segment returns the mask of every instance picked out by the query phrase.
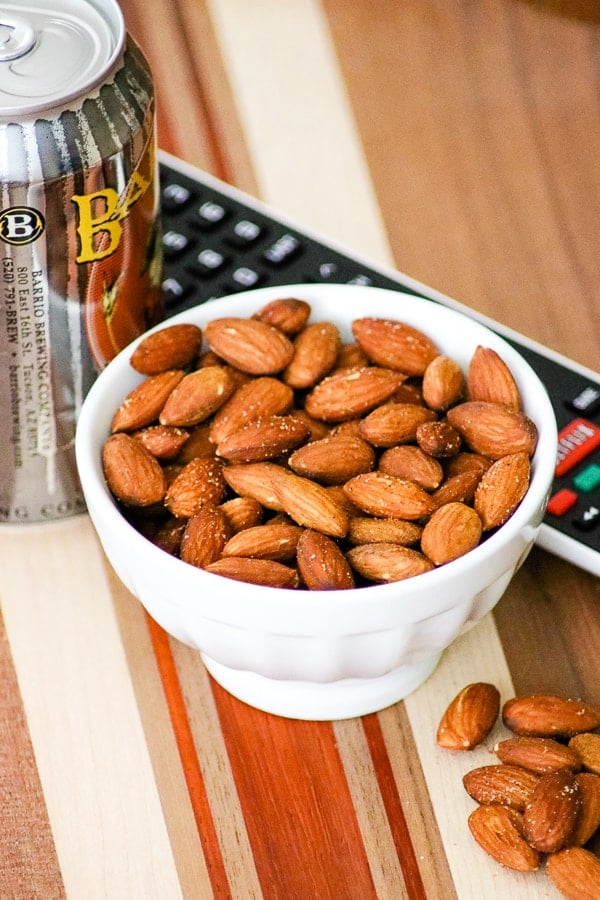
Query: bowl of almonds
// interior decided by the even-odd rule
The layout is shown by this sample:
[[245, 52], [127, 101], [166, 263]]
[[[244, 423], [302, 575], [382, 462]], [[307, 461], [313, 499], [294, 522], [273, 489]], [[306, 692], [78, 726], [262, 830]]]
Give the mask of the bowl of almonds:
[[553, 410], [542, 382], [518, 352], [494, 332], [460, 312], [408, 294], [357, 285], [294, 285], [256, 290], [208, 302], [164, 322], [122, 351], [100, 374], [83, 404], [76, 436], [77, 463], [88, 510], [109, 561], [124, 584], [168, 634], [198, 649], [209, 672], [221, 685], [245, 702], [272, 713], [303, 719], [339, 719], [375, 711], [405, 697], [427, 678], [450, 643], [494, 607], [530, 550], [542, 520], [555, 466], [557, 434]]

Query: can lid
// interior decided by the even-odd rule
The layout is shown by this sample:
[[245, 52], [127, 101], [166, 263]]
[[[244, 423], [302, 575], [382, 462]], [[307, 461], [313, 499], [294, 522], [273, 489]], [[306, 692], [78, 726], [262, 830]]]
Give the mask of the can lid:
[[124, 21], [116, 0], [51, 0], [46, 4], [19, 0], [15, 3], [2, 3], [0, 10], [0, 117], [27, 115], [68, 101], [92, 89], [112, 66], [123, 48], [125, 37]]

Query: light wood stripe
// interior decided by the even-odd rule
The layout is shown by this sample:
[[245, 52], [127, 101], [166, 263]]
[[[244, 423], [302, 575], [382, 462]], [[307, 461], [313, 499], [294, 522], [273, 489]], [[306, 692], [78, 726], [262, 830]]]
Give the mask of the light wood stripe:
[[[55, 525], [20, 526], [3, 531], [3, 548], [12, 561], [0, 574], [3, 613], [67, 895], [74, 898], [80, 896], [81, 885], [86, 885], [86, 899], [114, 897], [176, 898], [182, 896], [108, 586], [92, 526], [84, 516]], [[48, 583], [55, 585], [52, 603], [48, 603]], [[59, 695], [53, 687], [59, 683], [64, 689]]]

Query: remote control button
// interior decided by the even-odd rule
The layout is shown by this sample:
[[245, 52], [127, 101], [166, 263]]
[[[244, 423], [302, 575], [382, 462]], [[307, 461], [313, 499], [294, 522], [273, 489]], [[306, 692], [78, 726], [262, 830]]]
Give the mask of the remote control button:
[[163, 298], [167, 309], [180, 303], [192, 294], [195, 284], [194, 279], [189, 276], [180, 273], [177, 277], [173, 276], [169, 276], [163, 280], [162, 285]]
[[551, 497], [547, 505], [547, 511], [552, 515], [558, 517], [563, 515], [575, 505], [578, 499], [578, 494], [569, 489], [564, 488], [560, 490]]
[[573, 524], [579, 531], [589, 532], [596, 528], [600, 522], [600, 509], [596, 506], [590, 505], [579, 518], [573, 520]]
[[224, 206], [218, 203], [211, 201], [204, 201], [198, 208], [193, 218], [190, 220], [192, 224], [204, 230], [214, 228], [226, 219], [228, 213]]
[[298, 238], [286, 232], [269, 247], [264, 251], [263, 258], [265, 261], [275, 266], [281, 266], [287, 263], [300, 252], [301, 244]]
[[373, 281], [371, 277], [365, 274], [358, 274], [349, 279], [347, 283], [356, 285], [369, 286], [373, 285]]
[[600, 485], [600, 465], [594, 463], [587, 466], [574, 477], [573, 482], [574, 486], [579, 490], [585, 492], [590, 492]]
[[566, 402], [567, 406], [576, 412], [581, 414], [592, 415], [600, 410], [600, 388], [593, 385], [588, 385], [576, 396]]
[[596, 448], [600, 445], [600, 428], [590, 421], [579, 418], [574, 420], [558, 433], [558, 446], [557, 463], [555, 473], [557, 477], [563, 475], [584, 459]]
[[190, 242], [187, 236], [180, 232], [173, 230], [169, 230], [164, 233], [162, 240], [163, 249], [165, 256], [172, 259], [178, 256], [187, 250]]
[[226, 257], [218, 251], [211, 248], [205, 248], [198, 253], [190, 267], [196, 272], [204, 276], [213, 274], [223, 269], [227, 261]]
[[243, 266], [235, 269], [231, 276], [234, 288], [234, 289], [241, 290], [251, 288], [257, 286], [263, 279], [259, 272], [248, 267]]
[[165, 186], [162, 191], [161, 201], [163, 210], [170, 212], [175, 212], [184, 208], [190, 201], [192, 197], [191, 191], [183, 185], [177, 183], [173, 183]]
[[263, 228], [256, 222], [247, 219], [243, 219], [236, 222], [231, 231], [223, 237], [229, 244], [236, 247], [243, 248], [252, 244], [263, 234]]

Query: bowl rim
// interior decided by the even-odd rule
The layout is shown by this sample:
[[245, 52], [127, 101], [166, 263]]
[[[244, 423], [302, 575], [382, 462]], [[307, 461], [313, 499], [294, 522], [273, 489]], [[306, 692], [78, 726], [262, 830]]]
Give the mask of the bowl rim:
[[[106, 389], [122, 374], [127, 373], [134, 382], [143, 380], [128, 364], [133, 348], [148, 334], [177, 323], [194, 322], [201, 326], [216, 315], [249, 315], [226, 309], [228, 305], [237, 307], [241, 305], [255, 311], [271, 299], [293, 296], [310, 302], [351, 299], [353, 304], [367, 299], [368, 313], [362, 308], [362, 315], [390, 315], [389, 309], [379, 314], [377, 301], [384, 305], [392, 301], [400, 307], [407, 304], [407, 310], [399, 310], [398, 320], [410, 321], [407, 311], [433, 309], [450, 323], [472, 327], [488, 339], [489, 345], [502, 350], [512, 371], [516, 360], [517, 372], [513, 372], [520, 388], [527, 379], [526, 394], [533, 395], [536, 405], [535, 413], [528, 412], [538, 427], [538, 444], [532, 460], [532, 476], [528, 491], [511, 518], [497, 531], [468, 553], [440, 567], [406, 580], [335, 591], [276, 588], [227, 580], [249, 595], [258, 594], [266, 604], [302, 604], [303, 608], [322, 605], [326, 594], [329, 610], [350, 609], [373, 599], [374, 593], [383, 600], [393, 595], [396, 603], [398, 592], [405, 586], [412, 596], [432, 597], [432, 610], [441, 611], [445, 608], [439, 589], [451, 575], [467, 577], [495, 555], [497, 548], [507, 543], [525, 527], [537, 528], [541, 523], [540, 504], [546, 502], [552, 483], [556, 459], [557, 429], [553, 408], [545, 387], [527, 360], [505, 339], [478, 320], [450, 307], [408, 292], [370, 286], [316, 283], [281, 285], [251, 290], [210, 300], [167, 318], [130, 343], [100, 373], [85, 398], [78, 419], [75, 441], [76, 462], [92, 521], [98, 514], [104, 518], [114, 516], [113, 529], [120, 540], [133, 542], [131, 551], [143, 557], [161, 554], [160, 563], [176, 577], [184, 565], [188, 579], [199, 573], [203, 579], [217, 579], [222, 588], [223, 576], [197, 569], [159, 549], [134, 528], [120, 512], [107, 486], [102, 473], [99, 450], [95, 442], [97, 425], [94, 421]], [[427, 334], [427, 327], [420, 319], [416, 325]], [[222, 619], [222, 609], [214, 618]], [[132, 387], [128, 386], [123, 391], [123, 397]], [[537, 526], [530, 523], [537, 517]]]

